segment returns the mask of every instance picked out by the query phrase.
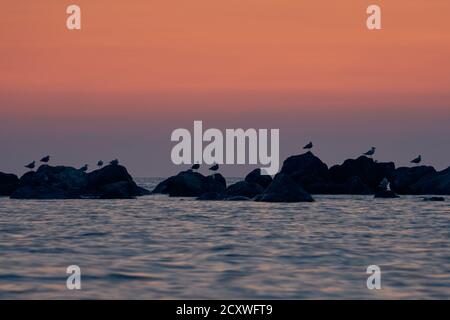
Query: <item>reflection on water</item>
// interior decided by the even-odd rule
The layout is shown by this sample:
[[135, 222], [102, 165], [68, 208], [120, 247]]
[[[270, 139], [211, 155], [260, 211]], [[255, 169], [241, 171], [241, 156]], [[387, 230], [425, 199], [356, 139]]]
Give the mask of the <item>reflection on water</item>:
[[[403, 197], [399, 199], [375, 199], [365, 196], [316, 196], [316, 203], [286, 204], [274, 204], [247, 202], [202, 202], [189, 199], [174, 199], [158, 195], [132, 200], [23, 201], [0, 198], [0, 298], [51, 298], [111, 298], [148, 299], [181, 298], [270, 298], [300, 299], [305, 298], [449, 298], [450, 294], [450, 213], [449, 198], [444, 202], [422, 202], [420, 197]], [[66, 267], [73, 264], [80, 265], [82, 273], [82, 291], [70, 291], [66, 289]], [[366, 286], [366, 267], [374, 264], [380, 266], [382, 271], [382, 289], [370, 291]], [[156, 183], [154, 178], [139, 181], [150, 188]]]

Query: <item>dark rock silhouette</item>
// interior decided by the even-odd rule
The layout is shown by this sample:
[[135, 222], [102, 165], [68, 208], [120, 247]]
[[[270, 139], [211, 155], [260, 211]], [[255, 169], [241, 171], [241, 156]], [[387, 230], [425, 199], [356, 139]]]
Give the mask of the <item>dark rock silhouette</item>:
[[428, 175], [432, 175], [436, 173], [436, 171], [433, 167], [429, 166], [418, 166], [413, 168], [405, 167], [401, 167], [396, 169], [389, 178], [390, 184], [392, 190], [399, 194], [410, 194], [414, 192], [411, 190], [411, 186], [417, 182], [422, 178]]
[[9, 196], [15, 191], [19, 184], [19, 179], [16, 175], [12, 174], [8, 174], [0, 172], [0, 196]]
[[259, 185], [263, 188], [267, 188], [273, 180], [271, 176], [269, 175], [262, 175], [261, 172], [261, 168], [260, 170], [259, 168], [252, 171], [245, 177], [245, 181], [249, 183], [255, 183]]
[[228, 197], [223, 200], [230, 201], [248, 201], [252, 200], [251, 198], [243, 196], [231, 196], [233, 197]]
[[346, 160], [342, 165], [335, 165], [329, 169], [329, 175], [331, 180], [335, 182], [344, 182], [353, 177], [359, 177], [363, 183], [373, 190], [375, 190], [383, 178], [391, 176], [395, 169], [395, 164], [391, 162], [384, 163], [376, 162], [372, 159], [365, 156], [360, 156], [359, 158]]
[[205, 177], [207, 178], [206, 179], [206, 187], [208, 191], [213, 191], [220, 192], [226, 189], [227, 185], [226, 184], [226, 179], [220, 174], [216, 173]]
[[418, 180], [417, 182], [410, 186], [410, 188], [413, 194], [418, 194], [441, 195], [450, 195], [450, 167], [442, 171], [427, 175]]
[[[94, 196], [97, 195], [104, 199], [107, 198], [131, 198], [139, 196], [149, 195], [150, 191], [140, 187], [136, 183], [123, 165], [113, 165], [108, 165], [97, 170], [91, 172], [87, 174], [88, 179], [87, 188], [88, 193], [92, 193]], [[123, 197], [117, 196], [119, 195], [123, 195]]]
[[86, 197], [110, 199], [111, 198], [131, 198], [144, 195], [150, 192], [137, 186], [125, 168], [121, 166], [107, 166], [103, 168], [92, 172], [88, 174], [82, 171], [71, 167], [42, 165], [36, 172], [28, 172], [21, 177], [18, 188], [12, 193], [11, 198], [20, 199], [77, 199]]
[[86, 189], [87, 183], [87, 174], [72, 167], [41, 165], [36, 172], [27, 172], [20, 180], [19, 187], [11, 196], [12, 198], [19, 199], [73, 199], [80, 198], [82, 191]]
[[312, 194], [324, 194], [347, 195], [367, 195], [374, 194], [374, 191], [365, 184], [363, 182], [360, 177], [354, 176], [349, 178], [343, 182], [332, 182], [320, 183], [312, 184], [309, 188]]
[[423, 201], [429, 201], [434, 202], [432, 201], [440, 202], [445, 201], [445, 198], [443, 197], [427, 197], [423, 198]]
[[376, 193], [374, 197], [377, 198], [399, 198], [399, 197], [394, 191], [390, 190], [384, 190]]
[[255, 198], [256, 201], [267, 202], [310, 202], [314, 201], [310, 194], [307, 193], [302, 187], [286, 174], [282, 173], [278, 173], [275, 177], [273, 181], [263, 193]]
[[197, 200], [212, 201], [224, 200], [225, 199], [225, 195], [223, 193], [213, 192], [208, 192], [201, 195], [197, 198]]
[[258, 184], [256, 183], [252, 183], [245, 181], [241, 181], [227, 187], [226, 192], [225, 191], [226, 198], [233, 197], [239, 197], [253, 198], [258, 195], [263, 193], [264, 192], [264, 188]]
[[226, 188], [226, 182], [222, 175], [216, 174], [206, 177], [200, 173], [188, 170], [189, 171], [183, 171], [163, 181], [156, 186], [152, 193], [156, 193], [167, 194], [174, 197], [198, 197], [203, 194], [212, 192], [223, 193]]
[[328, 166], [324, 163], [310, 151], [303, 154], [288, 157], [283, 163], [280, 173], [285, 174], [301, 186], [307, 191], [311, 193], [325, 193], [325, 190], [328, 190], [330, 182], [328, 172]]
[[[303, 154], [289, 157], [284, 162], [280, 172], [287, 175], [301, 186], [306, 191], [311, 194], [373, 194], [374, 190], [367, 186], [356, 174], [352, 175], [338, 174], [334, 177], [330, 177], [329, 167], [311, 152], [308, 152]], [[334, 171], [340, 171], [336, 165]], [[351, 164], [348, 169], [352, 169]], [[351, 170], [347, 171], [351, 174]]]

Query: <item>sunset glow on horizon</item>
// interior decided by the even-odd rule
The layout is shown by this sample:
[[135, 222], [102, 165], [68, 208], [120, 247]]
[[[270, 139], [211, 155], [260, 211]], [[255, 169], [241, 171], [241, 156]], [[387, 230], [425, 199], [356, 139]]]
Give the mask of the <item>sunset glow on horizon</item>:
[[[217, 127], [256, 126], [280, 127], [285, 153], [295, 152], [295, 146], [315, 138], [337, 146], [323, 155], [326, 160], [339, 161], [344, 158], [333, 139], [354, 138], [348, 147], [366, 149], [364, 138], [377, 137], [373, 143], [387, 143], [386, 158], [402, 155], [406, 160], [415, 155], [409, 136], [427, 145], [430, 161], [441, 166], [450, 163], [450, 151], [439, 151], [449, 143], [450, 95], [450, 2], [446, 0], [372, 1], [230, 0], [226, 1], [184, 0], [157, 1], [153, 0], [118, 1], [94, 0], [59, 1], [45, 0], [33, 1], [5, 0], [0, 15], [0, 116], [3, 120], [0, 139], [10, 155], [3, 159], [3, 166], [13, 171], [16, 160], [23, 162], [30, 155], [22, 150], [37, 144], [28, 137], [47, 139], [66, 136], [73, 150], [82, 151], [87, 138], [92, 144], [86, 153], [99, 148], [95, 145], [107, 135], [118, 142], [137, 139], [148, 149], [155, 145], [163, 149], [158, 159], [149, 156], [140, 162], [137, 149], [110, 145], [102, 151], [109, 154], [115, 152], [135, 165], [137, 174], [156, 174], [161, 170], [169, 170], [164, 164], [169, 155], [169, 132], [178, 126], [191, 126], [194, 119], [208, 121]], [[74, 2], [82, 8], [82, 31], [66, 30], [66, 7]], [[382, 30], [370, 31], [366, 28], [366, 7], [377, 3], [382, 9]], [[63, 160], [70, 156], [65, 142], [54, 142], [55, 150]], [[154, 172], [146, 172], [144, 161], [158, 163]], [[382, 134], [376, 131], [379, 122], [385, 123]], [[7, 142], [12, 134], [17, 140]], [[143, 140], [151, 134], [151, 141]], [[411, 149], [394, 151], [401, 147]], [[297, 136], [302, 142], [292, 140]]]

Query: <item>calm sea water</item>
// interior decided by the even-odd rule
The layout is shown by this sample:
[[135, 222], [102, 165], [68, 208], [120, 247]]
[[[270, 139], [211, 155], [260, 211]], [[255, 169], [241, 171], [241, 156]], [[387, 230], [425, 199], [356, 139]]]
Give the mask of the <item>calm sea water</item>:
[[[380, 298], [450, 298], [450, 197], [444, 202], [423, 202], [421, 197], [403, 197], [399, 199], [374, 199], [369, 196], [316, 196], [316, 203], [274, 204], [247, 202], [202, 202], [191, 199], [177, 199], [159, 195], [143, 197], [136, 200], [113, 200], [23, 201], [0, 198], [0, 299], [87, 299], [104, 298], [147, 299], [188, 298], [260, 299], [349, 298], [363, 299]], [[74, 264], [81, 268], [82, 290], [66, 290], [66, 267]], [[377, 265], [381, 268], [382, 290], [368, 290], [366, 268], [370, 265]], [[157, 183], [158, 179], [140, 179], [138, 183], [151, 189]]]

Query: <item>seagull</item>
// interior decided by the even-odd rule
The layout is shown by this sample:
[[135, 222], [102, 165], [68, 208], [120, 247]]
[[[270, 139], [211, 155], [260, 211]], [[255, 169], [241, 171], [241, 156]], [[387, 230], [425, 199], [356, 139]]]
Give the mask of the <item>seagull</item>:
[[411, 161], [411, 163], [418, 164], [422, 161], [421, 155], [419, 155], [419, 156]]
[[313, 144], [314, 143], [310, 142], [308, 144], [303, 147], [303, 149], [308, 149], [309, 150], [313, 148]]
[[110, 165], [115, 165], [116, 167], [119, 163], [119, 162], [116, 158], [114, 161], [113, 159], [110, 163]]
[[374, 155], [375, 153], [376, 147], [372, 147], [370, 150], [365, 153], [363, 153], [363, 155], [370, 156]]
[[40, 160], [40, 162], [47, 163], [49, 162], [50, 158], [50, 156], [48, 155], [44, 157]]
[[217, 171], [219, 169], [219, 165], [218, 164], [214, 164], [213, 166], [208, 169], [212, 171]]
[[102, 167], [104, 163], [103, 162], [101, 159], [100, 161], [98, 161], [97, 165], [99, 166], [97, 167]]
[[32, 169], [36, 168], [35, 167], [35, 161], [34, 161], [29, 164], [25, 166], [25, 168]]
[[88, 170], [88, 165], [86, 164], [81, 168], [79, 169], [80, 171], [85, 172]]
[[386, 191], [390, 190], [390, 184], [387, 178], [386, 177], [380, 182], [379, 187], [381, 190]]
[[196, 163], [197, 164], [192, 165], [191, 170], [198, 170], [200, 168], [200, 164]]

